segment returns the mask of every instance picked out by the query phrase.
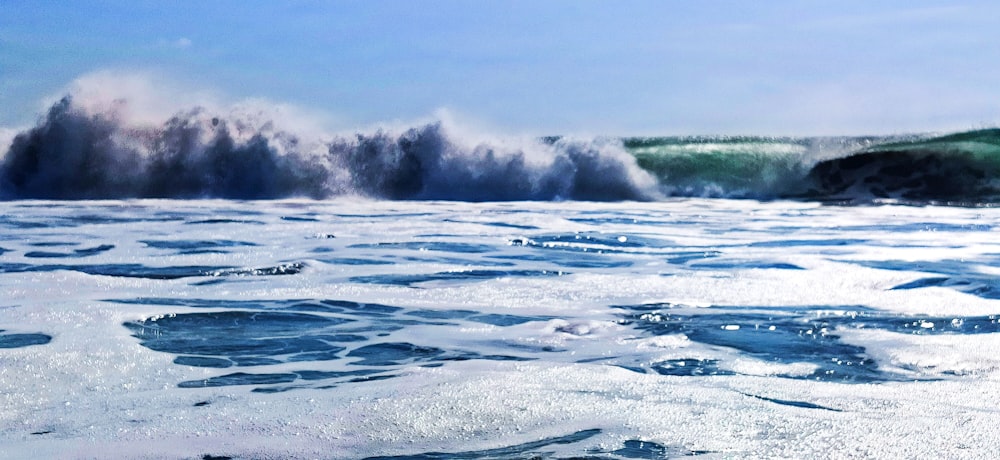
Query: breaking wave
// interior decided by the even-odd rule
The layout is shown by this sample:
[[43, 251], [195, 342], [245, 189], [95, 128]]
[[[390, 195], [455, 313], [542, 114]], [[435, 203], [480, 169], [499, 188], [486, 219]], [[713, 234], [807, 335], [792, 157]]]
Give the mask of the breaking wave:
[[273, 121], [237, 115], [225, 118], [198, 107], [178, 114], [158, 126], [129, 124], [114, 109], [93, 113], [76, 104], [70, 95], [52, 106], [38, 126], [15, 136], [0, 166], [0, 195], [6, 199], [203, 198], [261, 199], [291, 197], [326, 198], [350, 193], [380, 199], [422, 199], [476, 201], [513, 200], [648, 200], [658, 197], [656, 182], [616, 140], [491, 142], [466, 141], [440, 122], [413, 128], [397, 135], [386, 131], [314, 141], [277, 128]]
[[755, 137], [721, 137], [485, 139], [464, 134], [449, 123], [434, 122], [395, 132], [383, 130], [346, 136], [316, 136], [281, 128], [281, 121], [260, 113], [215, 113], [201, 106], [178, 112], [161, 123], [128, 121], [122, 101], [110, 104], [77, 103], [68, 95], [53, 105], [35, 127], [15, 135], [0, 163], [0, 199], [203, 198], [258, 199], [305, 197], [320, 199], [348, 195], [395, 200], [501, 201], [512, 200], [655, 200], [673, 196], [812, 200], [844, 204], [891, 202], [979, 205], [1000, 202], [1000, 129], [987, 129], [942, 136], [787, 138]]

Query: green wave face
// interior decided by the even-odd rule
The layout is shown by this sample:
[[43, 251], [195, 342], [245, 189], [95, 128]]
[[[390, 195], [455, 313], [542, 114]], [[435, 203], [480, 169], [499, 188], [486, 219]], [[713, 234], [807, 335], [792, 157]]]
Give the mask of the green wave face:
[[1000, 128], [990, 128], [956, 133], [933, 137], [921, 138], [914, 138], [900, 141], [888, 142], [874, 146], [866, 151], [930, 150], [940, 151], [944, 150], [961, 151], [977, 155], [997, 155], [1000, 151]]
[[658, 178], [664, 195], [768, 199], [803, 199], [844, 202], [870, 202], [874, 200], [891, 199], [917, 203], [987, 204], [1000, 203], [1000, 129], [986, 129], [936, 136], [805, 138], [738, 137], [672, 137], [623, 139], [623, 145], [636, 158], [638, 165]]
[[636, 158], [639, 165], [659, 179], [665, 194], [676, 196], [719, 196], [735, 198], [777, 198], [798, 187], [798, 180], [805, 176], [809, 169], [804, 160], [810, 150], [808, 139], [749, 137], [696, 137], [692, 138], [635, 138], [623, 140], [623, 144]]

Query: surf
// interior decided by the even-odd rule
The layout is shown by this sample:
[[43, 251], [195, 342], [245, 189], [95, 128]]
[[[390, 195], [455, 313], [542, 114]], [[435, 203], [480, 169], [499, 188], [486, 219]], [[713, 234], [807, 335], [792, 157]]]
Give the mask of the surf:
[[298, 197], [321, 199], [347, 195], [394, 200], [504, 201], [516, 200], [649, 200], [657, 198], [656, 182], [616, 140], [496, 141], [464, 138], [440, 121], [394, 133], [383, 130], [321, 140], [309, 139], [292, 131], [277, 129], [273, 120], [253, 120], [235, 113], [227, 117], [198, 107], [179, 113], [160, 125], [135, 125], [124, 121], [114, 110], [93, 113], [66, 96], [52, 107], [36, 127], [15, 136], [0, 165], [0, 196], [7, 199], [223, 198], [236, 199], [268, 199]]
[[1000, 198], [1000, 129], [984, 129], [938, 136], [927, 135], [808, 138], [736, 137], [690, 137], [625, 139], [624, 143], [637, 158], [640, 165], [656, 175], [666, 195], [687, 196], [763, 199], [787, 199], [849, 204], [887, 202], [914, 204], [976, 205], [996, 203]]
[[868, 148], [844, 157], [819, 162], [811, 168], [807, 177], [812, 187], [805, 195], [826, 198], [862, 199], [892, 198], [903, 201], [948, 204], [991, 204], [1000, 201], [1000, 129], [993, 128], [957, 133], [943, 136], [885, 143]]
[[317, 199], [351, 196], [385, 200], [512, 201], [654, 201], [675, 197], [816, 201], [843, 205], [880, 203], [931, 204], [978, 206], [1000, 203], [1000, 128], [982, 129], [944, 135], [809, 137], [721, 136], [575, 138], [558, 136], [529, 139], [468, 135], [449, 122], [437, 121], [402, 129], [318, 136], [289, 122], [262, 115], [212, 110], [197, 106], [179, 112], [159, 123], [130, 121], [121, 108], [128, 103], [91, 104], [68, 95], [52, 105], [36, 125], [15, 135], [0, 160], [0, 199], [52, 199], [63, 200], [151, 198], [194, 199], [276, 199], [298, 197]]

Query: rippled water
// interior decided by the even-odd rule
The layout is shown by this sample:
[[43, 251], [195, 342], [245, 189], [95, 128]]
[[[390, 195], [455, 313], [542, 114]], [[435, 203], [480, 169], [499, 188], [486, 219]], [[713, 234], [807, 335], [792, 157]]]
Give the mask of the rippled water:
[[0, 359], [0, 458], [102, 456], [109, 445], [125, 456], [177, 457], [619, 458], [988, 455], [1000, 438], [992, 404], [1000, 364], [997, 211], [989, 209], [896, 206], [836, 207], [802, 203], [688, 199], [653, 203], [498, 203], [311, 201], [248, 202], [191, 201], [6, 202], [0, 205]]

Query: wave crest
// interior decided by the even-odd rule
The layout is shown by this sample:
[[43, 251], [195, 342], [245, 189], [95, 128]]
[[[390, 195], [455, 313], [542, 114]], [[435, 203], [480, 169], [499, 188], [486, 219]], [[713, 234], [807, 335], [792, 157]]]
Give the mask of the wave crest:
[[380, 132], [370, 136], [360, 135], [353, 141], [340, 140], [331, 144], [330, 152], [351, 175], [353, 189], [367, 195], [391, 199], [431, 199], [471, 201], [572, 199], [579, 200], [640, 200], [654, 198], [657, 182], [646, 172], [639, 168], [634, 159], [617, 141], [607, 140], [578, 141], [560, 139], [551, 143], [528, 141], [513, 145], [486, 143], [464, 143], [440, 123], [434, 123], [393, 136]]
[[181, 110], [158, 124], [134, 117], [126, 100], [77, 102], [71, 95], [55, 103], [35, 127], [15, 135], [0, 163], [0, 199], [225, 198], [229, 199], [324, 198], [348, 195], [397, 200], [507, 201], [516, 200], [653, 200], [671, 196], [812, 200], [850, 204], [886, 201], [975, 205], [1000, 203], [1000, 129], [985, 129], [937, 137], [919, 136], [820, 138], [720, 137], [495, 139], [462, 133], [454, 124], [442, 120], [395, 132], [383, 130], [346, 136], [329, 136], [273, 107], [238, 106], [225, 115], [202, 107]]
[[1000, 200], [1000, 129], [984, 129], [925, 139], [915, 139], [878, 145], [847, 156], [818, 162], [810, 170], [807, 178], [812, 187], [807, 196], [837, 199], [894, 199], [920, 203], [935, 202], [958, 204], [981, 204], [994, 203]]
[[571, 199], [578, 200], [646, 200], [658, 197], [656, 182], [616, 140], [482, 142], [465, 140], [439, 121], [394, 135], [384, 131], [350, 137], [337, 136], [325, 141], [309, 140], [288, 131], [277, 129], [273, 120], [241, 116], [222, 117], [197, 108], [179, 113], [158, 126], [127, 123], [113, 108], [96, 112], [76, 104], [70, 95], [53, 105], [37, 126], [16, 136], [0, 165], [0, 196], [8, 199], [203, 198], [259, 199], [293, 197], [325, 198], [350, 194], [386, 199], [430, 199], [470, 201]]

